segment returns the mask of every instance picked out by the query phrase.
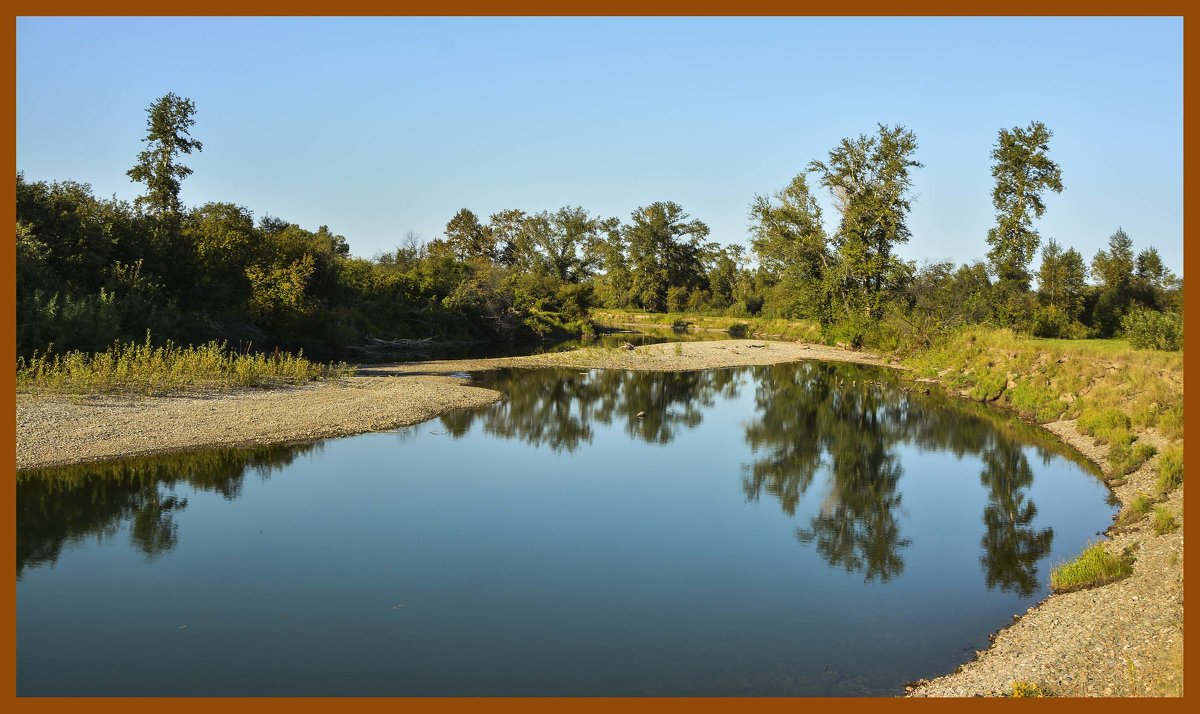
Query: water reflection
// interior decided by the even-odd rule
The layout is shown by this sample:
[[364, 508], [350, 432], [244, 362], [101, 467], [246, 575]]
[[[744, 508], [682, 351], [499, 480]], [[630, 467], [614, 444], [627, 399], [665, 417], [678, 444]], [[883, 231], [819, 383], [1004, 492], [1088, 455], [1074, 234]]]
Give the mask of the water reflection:
[[477, 421], [490, 434], [560, 451], [572, 452], [593, 440], [593, 424], [620, 424], [630, 436], [649, 443], [666, 444], [674, 439], [679, 430], [694, 428], [702, 422], [704, 410], [712, 407], [717, 397], [736, 398], [743, 376], [733, 370], [720, 370], [666, 373], [595, 370], [583, 373], [558, 368], [482, 374], [476, 383], [505, 391], [505, 399], [478, 412], [462, 410], [440, 417], [449, 434], [463, 437]]
[[187, 499], [172, 492], [178, 484], [197, 490], [217, 493], [231, 501], [241, 496], [244, 478], [251, 470], [265, 480], [273, 471], [284, 468], [299, 456], [320, 448], [319, 443], [256, 448], [212, 450], [140, 458], [18, 473], [16, 508], [17, 578], [28, 568], [55, 564], [65, 545], [91, 538], [102, 540], [115, 536], [126, 523], [132, 544], [151, 560], [175, 548], [179, 540], [175, 516], [189, 505]]
[[1037, 562], [1050, 552], [1054, 530], [1033, 526], [1037, 508], [1027, 494], [1034, 476], [1023, 446], [1032, 446], [1045, 462], [1055, 455], [1076, 458], [1038, 429], [991, 414], [974, 405], [952, 402], [941, 394], [926, 394], [898, 381], [891, 371], [851, 364], [805, 363], [789, 365], [676, 373], [597, 371], [579, 373], [560, 370], [514, 371], [480, 376], [479, 382], [505, 391], [506, 399], [483, 410], [450, 414], [441, 420], [449, 432], [461, 438], [478, 421], [488, 433], [569, 452], [591, 442], [594, 424], [621, 423], [629, 436], [649, 443], [668, 444], [680, 429], [695, 428], [717, 398], [735, 399], [744, 384], [755, 384], [755, 417], [742, 427], [753, 458], [743, 468], [742, 489], [748, 501], [770, 496], [792, 517], [818, 474], [825, 471], [829, 485], [817, 513], [795, 531], [798, 541], [812, 544], [829, 565], [861, 573], [866, 581], [888, 581], [904, 572], [903, 550], [912, 543], [900, 526], [902, 466], [898, 447], [905, 444], [979, 458], [984, 465], [980, 477], [989, 499], [981, 518], [986, 528], [980, 558], [988, 587], [1029, 595], [1038, 588]]
[[[746, 500], [772, 499], [789, 516], [807, 521], [795, 529], [795, 538], [814, 549], [828, 565], [861, 574], [865, 581], [887, 582], [905, 572], [904, 550], [913, 543], [902, 527], [903, 446], [977, 457], [988, 502], [983, 510], [980, 564], [988, 587], [1028, 596], [1039, 588], [1037, 564], [1050, 552], [1055, 532], [1034, 525], [1038, 510], [1029, 495], [1034, 473], [1027, 456], [1029, 446], [1045, 460], [1071, 455], [1041, 431], [1012, 420], [999, 419], [982, 409], [908, 387], [886, 369], [848, 364], [806, 363], [789, 365], [668, 373], [547, 369], [484, 373], [475, 381], [504, 391], [505, 399], [482, 409], [453, 411], [439, 419], [446, 432], [458, 440], [477, 426], [490, 435], [570, 454], [592, 443], [599, 426], [618, 426], [631, 440], [667, 445], [684, 432], [698, 427], [718, 402], [738, 400], [745, 390], [753, 388], [754, 414], [740, 426], [749, 454], [741, 469], [741, 489]], [[67, 543], [114, 537], [124, 524], [137, 549], [151, 559], [176, 547], [180, 536], [175, 518], [189, 503], [173, 491], [178, 483], [238, 499], [247, 470], [265, 477], [318, 446], [307, 445], [198, 452], [18, 474], [17, 492], [17, 570], [54, 563]], [[819, 505], [797, 514], [814, 483], [822, 484]]]

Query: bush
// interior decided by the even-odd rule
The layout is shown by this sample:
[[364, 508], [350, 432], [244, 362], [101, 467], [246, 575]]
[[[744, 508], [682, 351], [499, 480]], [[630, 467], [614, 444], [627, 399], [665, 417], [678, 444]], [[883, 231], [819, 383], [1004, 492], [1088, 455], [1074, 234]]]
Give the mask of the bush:
[[1183, 348], [1183, 335], [1184, 331], [1182, 317], [1176, 313], [1164, 313], [1141, 308], [1134, 308], [1122, 320], [1121, 325], [1125, 336], [1133, 348], [1175, 351]]

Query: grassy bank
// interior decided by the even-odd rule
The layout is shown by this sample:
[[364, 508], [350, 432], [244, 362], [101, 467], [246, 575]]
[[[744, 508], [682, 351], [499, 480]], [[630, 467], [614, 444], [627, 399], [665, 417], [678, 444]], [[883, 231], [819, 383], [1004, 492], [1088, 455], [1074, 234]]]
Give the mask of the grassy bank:
[[192, 391], [222, 391], [234, 389], [276, 387], [353, 375], [353, 369], [344, 364], [325, 365], [309, 361], [300, 354], [233, 353], [222, 343], [211, 342], [197, 347], [181, 347], [168, 342], [165, 346], [155, 347], [148, 340], [143, 343], [115, 344], [106, 351], [92, 354], [78, 351], [62, 353], [36, 353], [28, 359], [18, 358], [15, 384], [19, 393], [122, 394], [156, 395]]

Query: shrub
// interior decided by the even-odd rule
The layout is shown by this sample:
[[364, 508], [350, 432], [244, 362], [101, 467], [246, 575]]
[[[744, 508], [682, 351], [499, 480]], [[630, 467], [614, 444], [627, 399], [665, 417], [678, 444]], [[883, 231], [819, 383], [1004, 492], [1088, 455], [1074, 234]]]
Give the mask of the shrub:
[[1140, 308], [1136, 308], [1125, 315], [1121, 323], [1124, 334], [1132, 346], [1139, 349], [1180, 350], [1183, 346], [1183, 319], [1178, 313], [1166, 313]]
[[1050, 578], [1051, 589], [1058, 591], [1069, 590], [1097, 585], [1127, 577], [1132, 571], [1133, 557], [1127, 554], [1120, 556], [1113, 555], [1107, 552], [1101, 543], [1091, 543], [1074, 561], [1061, 564], [1052, 570]]
[[1064, 310], [1055, 305], [1048, 305], [1040, 307], [1033, 315], [1031, 331], [1034, 336], [1048, 338], [1061, 338], [1070, 336], [1071, 320]]

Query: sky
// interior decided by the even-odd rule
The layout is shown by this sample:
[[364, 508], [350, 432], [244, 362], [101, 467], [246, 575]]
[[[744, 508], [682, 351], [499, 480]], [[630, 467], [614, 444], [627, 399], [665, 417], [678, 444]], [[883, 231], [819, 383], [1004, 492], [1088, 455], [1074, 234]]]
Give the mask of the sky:
[[[125, 176], [143, 145], [147, 106], [170, 91], [196, 102], [194, 135], [205, 149], [182, 160], [195, 171], [181, 190], [186, 206], [223, 200], [315, 230], [321, 224], [346, 237], [353, 254], [366, 257], [397, 247], [409, 231], [431, 240], [463, 206], [481, 217], [512, 207], [534, 212], [572, 205], [627, 221], [634, 208], [672, 200], [711, 227], [711, 241], [748, 244], [748, 207], [756, 194], [772, 194], [846, 138], [874, 132], [880, 123], [908, 127], [918, 139], [909, 242], [897, 250], [905, 260], [970, 262], [986, 257], [985, 233], [994, 221], [990, 154], [1000, 130], [1042, 121], [1053, 131], [1049, 156], [1062, 167], [1064, 192], [1048, 196], [1038, 232], [1091, 258], [1120, 226], [1138, 250], [1153, 245], [1176, 274], [1183, 270], [1183, 24], [1178, 18], [17, 18], [17, 167], [28, 180], [73, 180], [91, 184], [97, 196], [132, 200], [143, 189]], [[826, 199], [825, 223], [832, 229], [837, 216]]]

